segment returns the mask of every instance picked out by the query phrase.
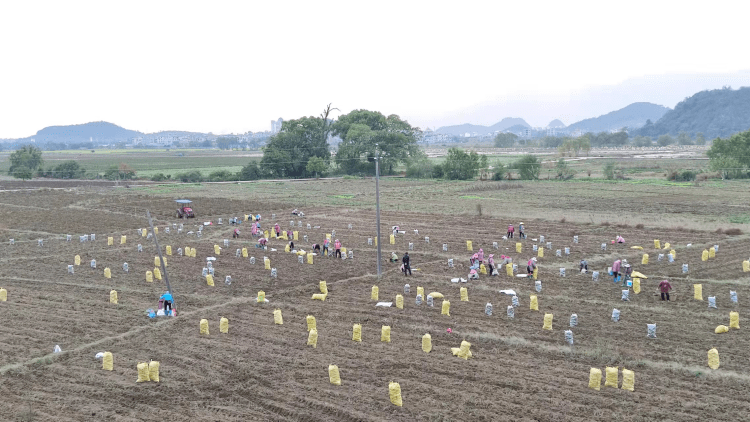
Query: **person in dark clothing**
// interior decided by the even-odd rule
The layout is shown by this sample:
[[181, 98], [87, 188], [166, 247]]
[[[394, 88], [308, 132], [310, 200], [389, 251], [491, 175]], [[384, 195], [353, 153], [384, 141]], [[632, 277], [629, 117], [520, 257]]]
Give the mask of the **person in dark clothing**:
[[666, 296], [666, 301], [670, 301], [670, 297], [669, 292], [672, 288], [671, 284], [666, 280], [664, 280], [659, 284], [659, 288], [661, 293], [661, 300], [664, 301]]
[[320, 245], [318, 244], [313, 244], [312, 247], [313, 251], [318, 253], [319, 255], [321, 251]]
[[406, 276], [408, 271], [408, 275], [412, 275], [412, 272], [410, 266], [410, 258], [407, 251], [405, 253], [402, 259], [404, 276], [405, 275]]

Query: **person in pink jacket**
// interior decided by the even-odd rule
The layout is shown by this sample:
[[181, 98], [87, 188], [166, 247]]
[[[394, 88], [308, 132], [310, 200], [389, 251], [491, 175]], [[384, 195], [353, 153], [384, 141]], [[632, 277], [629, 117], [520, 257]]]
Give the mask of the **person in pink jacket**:
[[478, 253], [478, 259], [480, 264], [483, 263], [484, 259], [484, 252], [482, 248], [481, 247]]
[[334, 243], [335, 255], [335, 257], [340, 258], [341, 258], [341, 243], [337, 238]]
[[254, 223], [252, 223], [251, 229], [251, 233], [253, 237], [256, 237], [258, 234], [258, 229], [256, 224]]
[[529, 276], [533, 275], [534, 270], [537, 268], [536, 261], [537, 263], [537, 259], [536, 257], [532, 257], [527, 263], [527, 273]]
[[511, 223], [508, 227], [507, 236], [508, 239], [513, 238], [513, 235], [515, 230], [513, 225]]
[[281, 236], [280, 235], [281, 230], [279, 225], [277, 222], [274, 227], [274, 229], [276, 233], [277, 237]]
[[488, 258], [489, 273], [492, 277], [495, 268], [494, 255], [492, 254], [490, 254]]
[[616, 282], [618, 281], [619, 274], [621, 267], [621, 263], [622, 263], [620, 259], [613, 261], [612, 271], [614, 279], [613, 281]]

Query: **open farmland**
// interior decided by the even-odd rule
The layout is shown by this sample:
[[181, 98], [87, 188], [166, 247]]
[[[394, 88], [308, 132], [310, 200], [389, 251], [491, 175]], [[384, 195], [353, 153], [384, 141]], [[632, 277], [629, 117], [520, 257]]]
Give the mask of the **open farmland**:
[[[155, 419], [223, 421], [266, 420], [676, 420], [744, 420], [748, 412], [750, 340], [746, 334], [750, 285], [741, 263], [750, 256], [749, 236], [723, 234], [730, 228], [746, 230], [750, 196], [744, 183], [711, 181], [701, 184], [670, 184], [657, 179], [617, 182], [446, 182], [391, 179], [381, 181], [383, 256], [404, 252], [412, 242], [413, 278], [402, 277], [396, 264], [384, 263], [385, 276], [377, 280], [374, 245], [374, 182], [368, 179], [203, 185], [168, 184], [126, 188], [90, 187], [0, 193], [0, 257], [4, 265], [0, 286], [8, 290], [8, 302], [0, 302], [0, 394], [0, 411], [8, 420], [134, 420]], [[252, 212], [263, 214], [263, 229], [302, 220], [297, 246], [307, 249], [333, 231], [355, 258], [336, 260], [316, 256], [313, 265], [297, 263], [297, 256], [283, 252], [285, 242], [271, 238], [269, 251], [256, 250], [247, 222], [241, 225], [242, 237], [233, 241], [227, 219]], [[534, 244], [553, 243], [539, 260], [542, 290], [536, 293], [533, 281], [501, 275], [458, 284], [449, 280], [468, 274], [467, 239], [488, 253], [510, 255], [522, 272]], [[145, 272], [154, 269], [155, 248], [137, 230], [147, 226], [146, 209], [155, 217], [162, 249], [172, 246], [167, 269], [175, 295], [178, 317], [148, 319], [144, 310], [155, 307], [164, 283], [146, 283]], [[635, 391], [588, 388], [589, 369], [610, 366], [635, 370]], [[627, 303], [605, 272], [616, 258], [625, 258], [646, 276]], [[182, 234], [175, 231], [174, 198], [193, 198], [198, 218], [186, 222]], [[450, 302], [450, 316], [441, 315], [440, 299], [431, 307], [414, 304], [417, 287], [444, 294]], [[135, 383], [137, 362], [161, 361], [161, 383]], [[200, 272], [224, 238], [231, 241], [214, 263], [216, 286], [208, 287]], [[524, 221], [528, 235], [517, 254], [514, 240], [502, 240], [507, 224]], [[404, 309], [375, 307], [370, 295], [372, 285], [379, 286], [379, 300], [391, 301], [404, 294]], [[677, 255], [675, 262], [658, 261], [653, 239], [670, 242]], [[306, 315], [316, 316], [319, 335], [316, 349], [307, 345]], [[675, 289], [670, 303], [661, 303], [655, 286], [667, 276]], [[741, 329], [714, 335], [716, 325], [729, 325], [729, 311], [739, 311]], [[114, 354], [114, 372], [104, 371], [93, 355], [106, 350]], [[404, 407], [390, 404], [387, 385], [392, 381], [400, 383]], [[498, 292], [514, 288], [521, 303], [512, 319], [505, 314], [511, 298]], [[599, 282], [575, 272], [581, 258], [601, 274]], [[464, 360], [450, 354], [464, 340], [471, 342], [472, 359]], [[720, 352], [721, 368], [712, 371], [707, 365], [707, 351], [714, 347]], [[339, 365], [342, 386], [329, 384], [328, 364]], [[310, 300], [323, 279], [330, 291], [325, 301]], [[387, 237], [393, 224], [407, 231], [390, 246]], [[432, 352], [423, 353], [420, 340], [426, 332], [432, 335]], [[196, 247], [197, 258], [175, 255], [178, 247]], [[702, 250], [720, 244], [716, 257], [702, 262]], [[362, 343], [352, 341], [352, 324], [362, 324]], [[379, 342], [382, 325], [391, 326], [391, 343]], [[542, 329], [544, 313], [555, 314], [551, 332]], [[693, 283], [702, 283], [704, 301], [693, 300]], [[192, 233], [202, 221], [213, 221], [200, 238]], [[257, 262], [235, 257], [235, 250], [244, 247]], [[199, 320], [208, 319], [211, 335], [199, 335]], [[645, 337], [648, 323], [657, 323], [657, 339]], [[279, 272], [276, 279], [263, 266], [264, 255]], [[229, 334], [219, 333], [219, 318], [229, 318]], [[83, 260], [73, 274], [66, 273], [76, 254]], [[284, 325], [274, 325], [273, 309], [282, 310]], [[78, 235], [96, 233], [94, 242], [79, 243]], [[528, 309], [532, 293], [538, 296], [539, 311]], [[575, 346], [565, 343], [564, 330], [573, 330]], [[306, 211], [304, 219], [289, 216], [293, 207]], [[626, 245], [609, 244], [617, 233], [625, 237]], [[107, 303], [112, 289], [119, 293], [118, 305]], [[708, 309], [706, 297], [715, 295], [718, 309]], [[459, 287], [467, 287], [469, 302], [459, 300]], [[568, 328], [570, 314], [578, 314], [578, 327]], [[614, 307], [622, 311], [618, 323], [610, 319]], [[730, 302], [729, 290], [738, 292], [739, 305]], [[255, 303], [261, 289], [270, 303]], [[555, 256], [555, 250], [569, 247], [570, 255]], [[494, 305], [493, 316], [484, 315], [487, 302]], [[649, 253], [649, 265], [641, 265], [641, 254]], [[104, 268], [111, 268], [112, 279], [104, 278]], [[64, 353], [51, 354], [57, 343]]]

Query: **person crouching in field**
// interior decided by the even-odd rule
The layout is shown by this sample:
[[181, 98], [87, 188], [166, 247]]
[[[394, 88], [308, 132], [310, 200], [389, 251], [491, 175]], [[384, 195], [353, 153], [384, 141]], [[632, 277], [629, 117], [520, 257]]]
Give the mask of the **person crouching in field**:
[[268, 239], [262, 237], [260, 238], [259, 238], [257, 247], [262, 248], [264, 248], [267, 244]]
[[238, 228], [235, 228], [233, 231], [233, 238], [239, 238], [240, 234], [240, 232]]
[[527, 273], [528, 277], [533, 275], [534, 271], [537, 267], [536, 263], [538, 258], [534, 257], [527, 262]]
[[312, 248], [313, 252], [318, 254], [319, 255], [321, 251], [320, 245], [318, 244], [312, 244]]
[[278, 237], [280, 237], [280, 233], [281, 231], [280, 227], [278, 223], [277, 222], [274, 226], [274, 230], [275, 230], [277, 238]]
[[579, 264], [579, 268], [580, 272], [585, 273], [589, 272], [588, 271], [588, 267], [587, 262], [585, 259], [582, 259]]
[[390, 258], [390, 262], [393, 263], [397, 263], [399, 259], [397, 253], [394, 251], [393, 251]]

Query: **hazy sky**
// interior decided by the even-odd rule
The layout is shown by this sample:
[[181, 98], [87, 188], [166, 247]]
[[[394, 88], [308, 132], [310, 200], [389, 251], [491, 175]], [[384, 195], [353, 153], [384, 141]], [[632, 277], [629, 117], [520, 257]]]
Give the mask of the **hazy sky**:
[[635, 101], [650, 101], [671, 107], [697, 90], [750, 84], [750, 60], [746, 22], [750, 4], [746, 1], [698, 2], [670, 1], [589, 2], [405, 1], [316, 1], [282, 2], [266, 1], [3, 1], [0, 9], [0, 138], [29, 136], [45, 126], [103, 120], [146, 132], [174, 129], [220, 133], [269, 130], [271, 119], [318, 115], [329, 102], [344, 112], [360, 107], [398, 115], [421, 127], [461, 123], [491, 124], [506, 116], [523, 117], [533, 126], [543, 126], [556, 117], [569, 124], [579, 119], [600, 115]]

